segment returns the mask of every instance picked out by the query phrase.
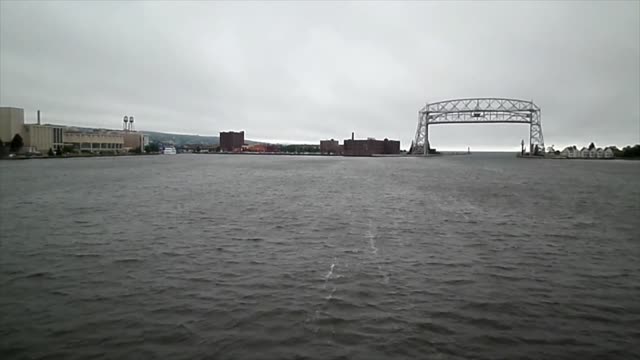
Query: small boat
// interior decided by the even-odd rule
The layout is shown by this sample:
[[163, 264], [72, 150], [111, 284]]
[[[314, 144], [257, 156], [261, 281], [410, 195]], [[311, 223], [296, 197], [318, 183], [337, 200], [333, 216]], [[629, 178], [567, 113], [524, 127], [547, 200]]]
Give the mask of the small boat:
[[162, 153], [162, 154], [169, 155], [174, 155], [176, 154], [176, 150], [175, 147], [174, 147], [168, 146], [170, 147], [164, 147]]

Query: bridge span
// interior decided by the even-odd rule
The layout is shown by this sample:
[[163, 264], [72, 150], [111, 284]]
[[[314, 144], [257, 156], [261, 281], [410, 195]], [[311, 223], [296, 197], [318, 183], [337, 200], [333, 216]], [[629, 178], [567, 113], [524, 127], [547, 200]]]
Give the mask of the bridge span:
[[532, 155], [538, 149], [539, 153], [544, 151], [544, 143], [541, 122], [541, 112], [539, 107], [531, 101], [501, 98], [469, 98], [467, 99], [457, 99], [428, 103], [418, 112], [418, 124], [414, 141], [413, 140], [411, 153], [428, 155], [429, 144], [428, 131], [430, 125], [443, 124], [495, 123], [521, 123], [530, 124], [529, 148]]

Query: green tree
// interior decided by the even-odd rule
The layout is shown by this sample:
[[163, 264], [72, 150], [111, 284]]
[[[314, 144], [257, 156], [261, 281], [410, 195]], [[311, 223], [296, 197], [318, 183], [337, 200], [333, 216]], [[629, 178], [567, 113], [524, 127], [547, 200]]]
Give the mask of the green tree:
[[160, 151], [159, 146], [157, 143], [150, 143], [150, 144], [145, 146], [145, 152], [150, 153], [156, 153]]
[[624, 147], [622, 151], [623, 152], [622, 157], [632, 158], [639, 157], [640, 157], [640, 144], [638, 144], [634, 146], [633, 147], [629, 146]]
[[15, 135], [12, 140], [10, 146], [10, 151], [13, 152], [18, 152], [24, 145], [23, 139], [22, 138], [19, 134], [15, 134]]
[[63, 152], [61, 148], [59, 147], [58, 147], [55, 152], [56, 156], [62, 156]]
[[594, 143], [592, 142], [589, 146], [589, 148], [587, 149], [591, 150], [595, 148], [596, 147]]
[[48, 151], [47, 155], [50, 157], [53, 157], [55, 155], [53, 150], [51, 147]]

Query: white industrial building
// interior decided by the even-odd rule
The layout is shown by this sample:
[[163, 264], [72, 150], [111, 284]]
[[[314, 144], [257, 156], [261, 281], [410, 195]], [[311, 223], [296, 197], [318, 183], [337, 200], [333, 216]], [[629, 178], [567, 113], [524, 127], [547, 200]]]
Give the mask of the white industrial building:
[[124, 130], [86, 129], [40, 124], [40, 111], [37, 112], [37, 124], [25, 124], [23, 108], [0, 107], [0, 139], [3, 144], [9, 144], [16, 134], [23, 138], [23, 146], [20, 152], [46, 154], [49, 150], [54, 151], [68, 146], [78, 152], [99, 152], [114, 153], [127, 152], [138, 149], [142, 152], [145, 146], [149, 144], [149, 136], [133, 129], [133, 116], [126, 118]]

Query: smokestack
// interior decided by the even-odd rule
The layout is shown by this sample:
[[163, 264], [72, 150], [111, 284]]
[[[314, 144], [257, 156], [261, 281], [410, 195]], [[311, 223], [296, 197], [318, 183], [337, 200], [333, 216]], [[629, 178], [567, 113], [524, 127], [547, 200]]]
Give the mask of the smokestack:
[[351, 140], [354, 140], [354, 132], [352, 132]]
[[37, 124], [40, 125], [41, 125], [40, 110], [37, 110]]

